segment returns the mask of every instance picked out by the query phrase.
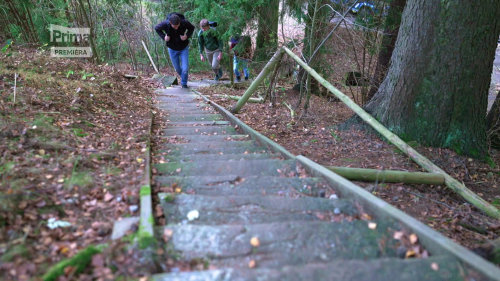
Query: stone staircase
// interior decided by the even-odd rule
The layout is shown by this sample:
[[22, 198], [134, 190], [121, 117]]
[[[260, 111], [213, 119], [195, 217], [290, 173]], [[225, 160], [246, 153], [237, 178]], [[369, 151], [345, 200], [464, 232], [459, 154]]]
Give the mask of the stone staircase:
[[[428, 258], [403, 259], [406, 251], [393, 235], [404, 227], [394, 219], [373, 219], [377, 214], [366, 214], [360, 204], [352, 200], [340, 198], [324, 179], [307, 175], [295, 159], [288, 159], [253, 140], [247, 134], [240, 132], [193, 92], [173, 87], [159, 94], [160, 108], [168, 112], [165, 144], [159, 147], [169, 162], [154, 165], [158, 172], [155, 181], [164, 186], [176, 186], [183, 190], [178, 194], [158, 194], [168, 224], [157, 232], [168, 236], [167, 252], [176, 254], [179, 259], [203, 261], [203, 270], [184, 272], [168, 272], [152, 276], [152, 280], [162, 281], [181, 280], [232, 280], [468, 280], [470, 273], [463, 263], [450, 254], [435, 254], [432, 249], [427, 249], [432, 255]], [[198, 215], [189, 218], [189, 213]]]

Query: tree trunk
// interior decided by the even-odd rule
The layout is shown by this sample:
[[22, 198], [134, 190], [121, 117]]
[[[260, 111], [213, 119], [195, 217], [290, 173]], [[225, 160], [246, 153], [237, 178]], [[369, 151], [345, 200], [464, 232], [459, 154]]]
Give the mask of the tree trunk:
[[407, 0], [395, 0], [390, 3], [389, 11], [384, 23], [384, 34], [382, 38], [381, 47], [378, 56], [376, 68], [371, 82], [371, 87], [367, 95], [367, 100], [371, 99], [377, 91], [384, 78], [388, 68], [389, 68], [389, 63], [393, 52], [401, 21], [401, 15]]
[[491, 146], [496, 148], [500, 148], [500, 91], [499, 91], [493, 104], [488, 114], [486, 119], [486, 123], [488, 134], [488, 142]]
[[435, 1], [421, 0], [408, 0], [403, 13], [401, 26], [387, 76], [377, 92], [366, 108], [371, 113], [391, 130], [406, 140], [415, 140], [425, 145], [451, 148], [459, 153], [481, 158], [487, 156], [485, 122], [487, 98], [493, 60], [500, 28], [500, 2], [496, 0], [480, 1], [452, 0]]
[[[330, 1], [324, 0], [315, 0], [313, 1], [308, 1], [307, 10], [307, 16], [305, 19], [306, 28], [305, 29], [304, 43], [302, 53], [309, 66], [315, 69], [321, 75], [325, 74], [322, 70], [322, 55], [323, 51], [321, 48], [322, 44], [321, 40], [329, 35], [329, 24], [331, 16], [330, 10], [325, 7], [330, 4]], [[303, 108], [307, 111], [309, 105], [310, 93], [320, 93], [320, 84], [314, 79], [310, 79], [307, 72], [302, 68], [300, 68], [297, 78], [298, 86], [301, 91], [301, 96], [296, 107], [300, 106], [303, 91], [306, 93], [306, 100]], [[320, 49], [316, 52], [315, 51], [319, 45]]]
[[[97, 48], [95, 44], [95, 38], [94, 27], [91, 22], [86, 10], [84, 4], [82, 0], [78, 0], [79, 5], [82, 13], [83, 19], [90, 30], [90, 34], [89, 39], [95, 63], [99, 64], [100, 63], [100, 59], [98, 53]], [[89, 15], [91, 12], [91, 7], [89, 2]]]
[[279, 0], [269, 0], [267, 5], [263, 6], [259, 8], [258, 29], [256, 40], [256, 48], [254, 56], [254, 61], [266, 62], [272, 57], [273, 53], [277, 50], [278, 42], [278, 33], [279, 11]]

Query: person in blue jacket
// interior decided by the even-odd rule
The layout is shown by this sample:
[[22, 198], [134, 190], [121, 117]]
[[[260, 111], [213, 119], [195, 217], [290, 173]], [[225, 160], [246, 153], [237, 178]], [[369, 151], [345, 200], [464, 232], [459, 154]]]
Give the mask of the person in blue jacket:
[[164, 21], [155, 26], [155, 29], [158, 34], [166, 43], [171, 60], [176, 72], [180, 75], [182, 88], [188, 88], [187, 84], [188, 80], [189, 64], [189, 40], [192, 36], [195, 28], [182, 14], [174, 13], [168, 14], [167, 20]]

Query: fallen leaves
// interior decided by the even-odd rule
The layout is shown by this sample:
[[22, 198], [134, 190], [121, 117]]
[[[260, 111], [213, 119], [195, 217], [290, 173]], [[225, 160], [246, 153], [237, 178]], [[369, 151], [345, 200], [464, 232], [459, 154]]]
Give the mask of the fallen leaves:
[[250, 245], [253, 247], [259, 247], [260, 245], [260, 239], [259, 241], [258, 237], [252, 237], [250, 240]]

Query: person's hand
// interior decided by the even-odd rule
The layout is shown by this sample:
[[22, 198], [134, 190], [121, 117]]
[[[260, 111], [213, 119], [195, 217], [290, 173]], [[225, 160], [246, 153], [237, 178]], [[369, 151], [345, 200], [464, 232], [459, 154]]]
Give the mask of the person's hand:
[[203, 63], [205, 59], [203, 55], [201, 54], [200, 53], [200, 58]]
[[170, 39], [171, 38], [167, 35], [166, 34], [164, 39], [167, 43]]
[[188, 36], [186, 35], [181, 35], [180, 37], [182, 41], [185, 41], [186, 40]]
[[218, 57], [219, 62], [222, 58], [222, 52], [220, 52], [218, 56]]

